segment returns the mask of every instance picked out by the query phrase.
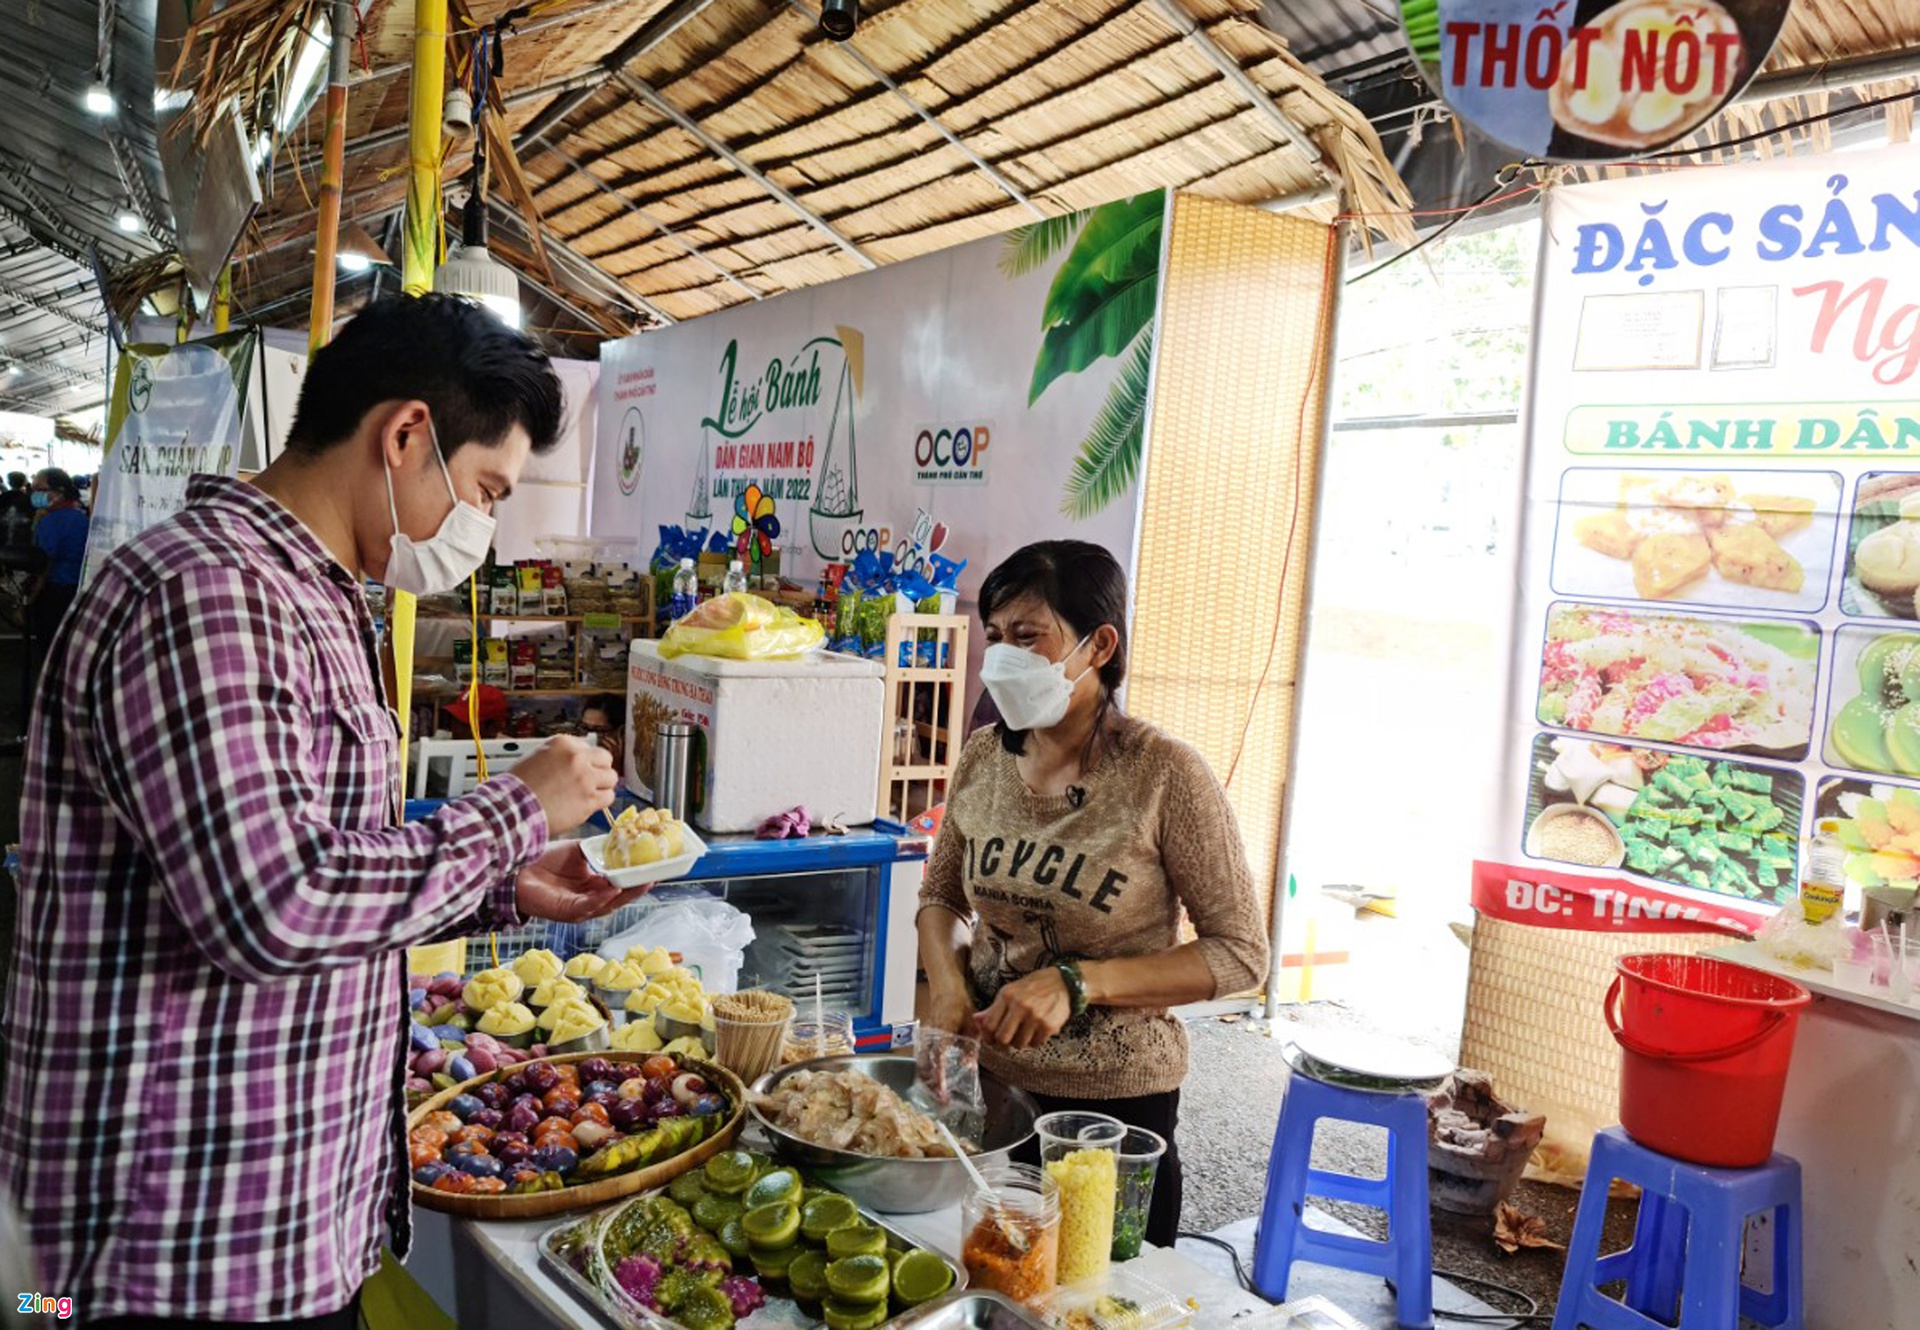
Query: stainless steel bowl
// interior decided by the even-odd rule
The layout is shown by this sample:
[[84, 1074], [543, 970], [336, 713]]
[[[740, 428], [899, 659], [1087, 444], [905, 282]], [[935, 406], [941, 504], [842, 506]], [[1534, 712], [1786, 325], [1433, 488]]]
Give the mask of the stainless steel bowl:
[[[883, 1214], [912, 1214], [936, 1211], [961, 1202], [970, 1185], [963, 1163], [953, 1158], [913, 1159], [878, 1158], [822, 1146], [802, 1139], [772, 1122], [759, 1108], [756, 1099], [800, 1071], [836, 1072], [849, 1071], [874, 1079], [906, 1098], [916, 1085], [916, 1063], [912, 1056], [885, 1055], [824, 1058], [779, 1068], [755, 1082], [749, 1100], [751, 1116], [771, 1138], [776, 1156], [805, 1168], [829, 1186], [842, 1191], [870, 1209]], [[980, 1077], [987, 1118], [981, 1152], [973, 1156], [975, 1163], [1005, 1162], [1012, 1151], [1033, 1137], [1038, 1107], [1029, 1095], [981, 1071]]]

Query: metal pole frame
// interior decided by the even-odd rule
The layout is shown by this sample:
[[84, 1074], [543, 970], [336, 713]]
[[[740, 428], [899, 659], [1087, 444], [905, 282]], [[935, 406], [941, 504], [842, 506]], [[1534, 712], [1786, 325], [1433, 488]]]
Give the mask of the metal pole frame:
[[1298, 767], [1305, 687], [1305, 659], [1311, 628], [1314, 562], [1321, 526], [1320, 482], [1326, 471], [1332, 433], [1333, 403], [1333, 373], [1337, 363], [1338, 316], [1347, 263], [1346, 222], [1337, 220], [1332, 223], [1335, 257], [1325, 297], [1323, 350], [1315, 381], [1324, 398], [1314, 455], [1314, 502], [1306, 526], [1303, 592], [1303, 634], [1295, 681], [1285, 789], [1274, 857], [1274, 885], [1269, 937], [1270, 954], [1263, 1013], [1269, 1025], [1277, 1018], [1284, 957], [1282, 941], [1289, 876], [1288, 843], [1299, 780]]

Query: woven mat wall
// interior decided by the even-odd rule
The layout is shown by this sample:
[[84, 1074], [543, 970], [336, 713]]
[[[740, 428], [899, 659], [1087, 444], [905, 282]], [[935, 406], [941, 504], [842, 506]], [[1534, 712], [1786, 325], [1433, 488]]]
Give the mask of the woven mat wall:
[[1329, 227], [1210, 199], [1176, 194], [1172, 212], [1157, 364], [1145, 458], [1129, 705], [1132, 712], [1197, 746], [1229, 788], [1264, 909], [1269, 907], [1289, 759], [1305, 617], [1303, 607], [1324, 400], [1331, 306], [1326, 285]]
[[1547, 929], [1480, 916], [1474, 925], [1466, 1016], [1462, 1036], [1460, 1064], [1489, 1072], [1502, 1099], [1547, 1117], [1546, 1136], [1529, 1169], [1530, 1176], [1574, 1186], [1584, 1176], [1593, 1133], [1618, 1122], [1620, 1052], [1603, 1019], [1602, 1006], [1618, 957], [1639, 952], [1698, 952], [1727, 942], [1721, 934], [1619, 934]]

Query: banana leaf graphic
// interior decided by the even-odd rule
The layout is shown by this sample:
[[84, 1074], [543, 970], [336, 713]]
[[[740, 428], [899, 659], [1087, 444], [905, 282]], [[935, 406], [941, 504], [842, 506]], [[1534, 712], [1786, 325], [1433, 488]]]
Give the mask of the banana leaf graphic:
[[1062, 511], [1080, 520], [1099, 512], [1122, 496], [1138, 476], [1159, 284], [1159, 259], [1165, 207], [1164, 192], [1154, 191], [1066, 217], [1051, 218], [1008, 234], [999, 266], [1010, 277], [1037, 270], [1071, 243], [1047, 294], [1042, 316], [1043, 338], [1030, 386], [1030, 403], [1039, 399], [1053, 382], [1109, 357], [1126, 356], [1125, 362], [1080, 448], [1062, 502]]

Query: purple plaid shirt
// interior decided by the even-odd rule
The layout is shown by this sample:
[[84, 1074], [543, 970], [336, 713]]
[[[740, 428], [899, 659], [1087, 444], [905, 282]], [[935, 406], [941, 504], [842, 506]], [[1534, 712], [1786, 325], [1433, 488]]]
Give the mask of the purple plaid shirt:
[[250, 484], [196, 476], [184, 512], [116, 551], [75, 605], [53, 644], [30, 727], [23, 806], [18, 935], [4, 1029], [9, 1059], [0, 1111], [0, 1180], [25, 1213], [46, 1288], [75, 1296], [86, 1319], [134, 1314], [245, 1321], [308, 1318], [340, 1309], [375, 1268], [390, 1225], [401, 1252], [408, 1238], [403, 1080], [406, 1030], [403, 947], [514, 923], [515, 874], [545, 848], [545, 817], [525, 783], [505, 775], [421, 822], [396, 828], [397, 730], [378, 683], [373, 628], [356, 582], [295, 517]]

